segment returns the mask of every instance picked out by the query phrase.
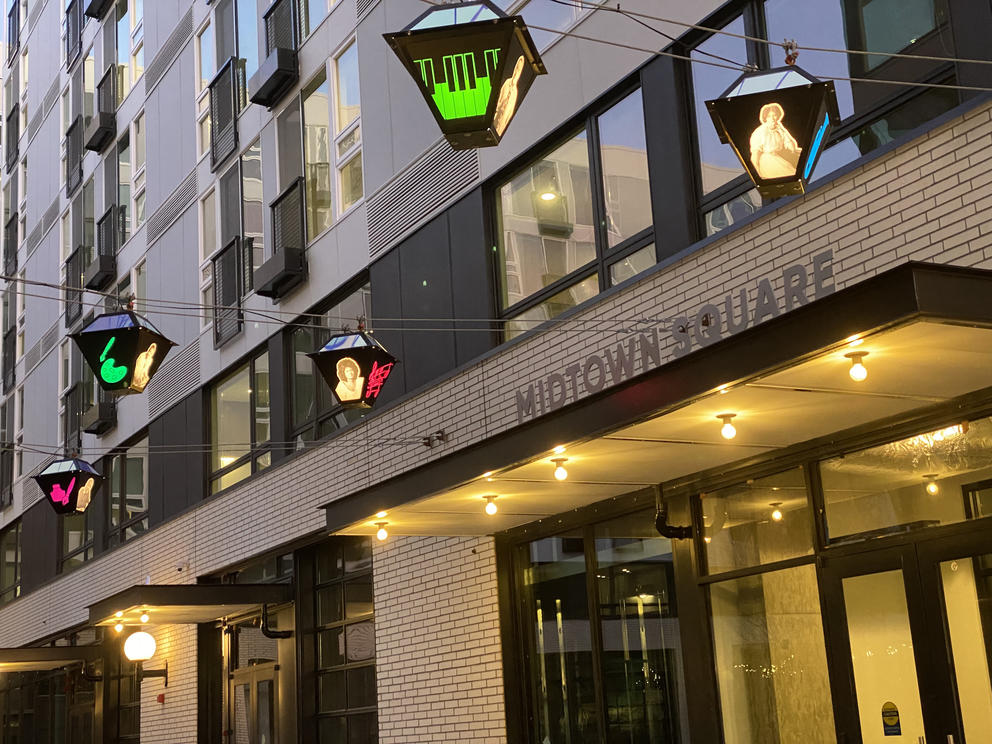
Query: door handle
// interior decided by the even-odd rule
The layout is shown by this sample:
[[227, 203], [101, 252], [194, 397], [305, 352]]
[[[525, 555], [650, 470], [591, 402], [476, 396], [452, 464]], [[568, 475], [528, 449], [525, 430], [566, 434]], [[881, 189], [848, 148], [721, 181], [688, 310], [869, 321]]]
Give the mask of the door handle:
[[947, 744], [954, 744], [954, 738], [952, 734], [947, 734]]

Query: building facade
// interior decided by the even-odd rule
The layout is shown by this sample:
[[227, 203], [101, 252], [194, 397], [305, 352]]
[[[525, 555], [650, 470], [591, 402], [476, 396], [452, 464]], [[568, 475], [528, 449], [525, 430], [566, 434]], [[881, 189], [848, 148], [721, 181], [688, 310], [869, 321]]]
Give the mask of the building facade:
[[[992, 202], [991, 6], [962, 0], [636, 2], [623, 8], [564, 0], [499, 2], [525, 18], [545, 64], [498, 147], [455, 152], [441, 136], [415, 84], [383, 41], [429, 7], [419, 0], [10, 0], [3, 72], [3, 397], [0, 406], [0, 742], [724, 742], [984, 742], [992, 722], [992, 229], [984, 211]], [[803, 195], [763, 202], [729, 146], [720, 144], [705, 107], [749, 66], [780, 66], [781, 40], [795, 38], [804, 70], [835, 82], [841, 117]], [[106, 397], [67, 334], [129, 302], [177, 344], [142, 395]], [[400, 361], [372, 411], [339, 408], [308, 356], [339, 329], [367, 326]], [[30, 476], [76, 451], [107, 478], [84, 513], [56, 515]], [[122, 645], [140, 630], [156, 639], [150, 660], [129, 662]]]

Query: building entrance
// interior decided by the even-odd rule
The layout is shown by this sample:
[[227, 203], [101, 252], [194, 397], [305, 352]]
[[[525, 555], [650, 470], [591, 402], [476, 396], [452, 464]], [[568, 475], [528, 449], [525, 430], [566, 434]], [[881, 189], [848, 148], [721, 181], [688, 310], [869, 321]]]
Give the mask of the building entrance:
[[851, 552], [841, 557], [824, 558], [821, 570], [822, 597], [833, 681], [837, 731], [848, 744], [894, 744], [901, 742], [916, 744], [976, 744], [987, 741], [992, 725], [992, 535], [986, 528], [938, 538], [904, 541], [892, 547]]

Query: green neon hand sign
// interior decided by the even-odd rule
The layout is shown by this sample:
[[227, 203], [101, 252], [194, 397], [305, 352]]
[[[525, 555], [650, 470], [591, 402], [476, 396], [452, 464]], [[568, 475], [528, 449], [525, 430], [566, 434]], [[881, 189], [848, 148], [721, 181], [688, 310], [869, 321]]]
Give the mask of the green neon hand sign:
[[99, 358], [102, 364], [100, 370], [100, 374], [102, 379], [109, 384], [115, 384], [121, 381], [126, 375], [128, 370], [128, 366], [119, 366], [115, 364], [116, 360], [107, 356], [116, 340], [116, 336], [110, 338], [105, 348]]

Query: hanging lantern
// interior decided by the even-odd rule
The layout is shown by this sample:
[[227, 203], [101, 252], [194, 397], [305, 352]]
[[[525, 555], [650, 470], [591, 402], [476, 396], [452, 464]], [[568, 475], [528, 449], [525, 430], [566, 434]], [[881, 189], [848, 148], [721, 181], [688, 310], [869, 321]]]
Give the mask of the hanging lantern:
[[460, 150], [497, 145], [536, 76], [547, 72], [521, 16], [507, 16], [489, 0], [470, 0], [465, 2], [437, 6], [425, 12], [401, 32], [384, 34], [386, 40], [417, 82], [442, 132], [454, 150]]
[[721, 141], [731, 145], [760, 193], [767, 198], [802, 193], [829, 135], [830, 127], [840, 122], [833, 81], [821, 82], [800, 68], [789, 66], [766, 71], [744, 73], [719, 99], [705, 102]]
[[338, 403], [347, 408], [372, 408], [386, 380], [391, 373], [397, 361], [379, 342], [366, 332], [336, 334], [318, 351], [308, 354], [314, 361]]
[[144, 318], [129, 310], [99, 315], [79, 332], [70, 334], [93, 371], [98, 383], [104, 390], [121, 394], [141, 393], [157, 370], [174, 343], [165, 337]]
[[77, 458], [56, 460], [34, 477], [49, 503], [58, 514], [69, 514], [85, 511], [92, 499], [93, 491], [103, 483], [104, 479], [88, 462]]

